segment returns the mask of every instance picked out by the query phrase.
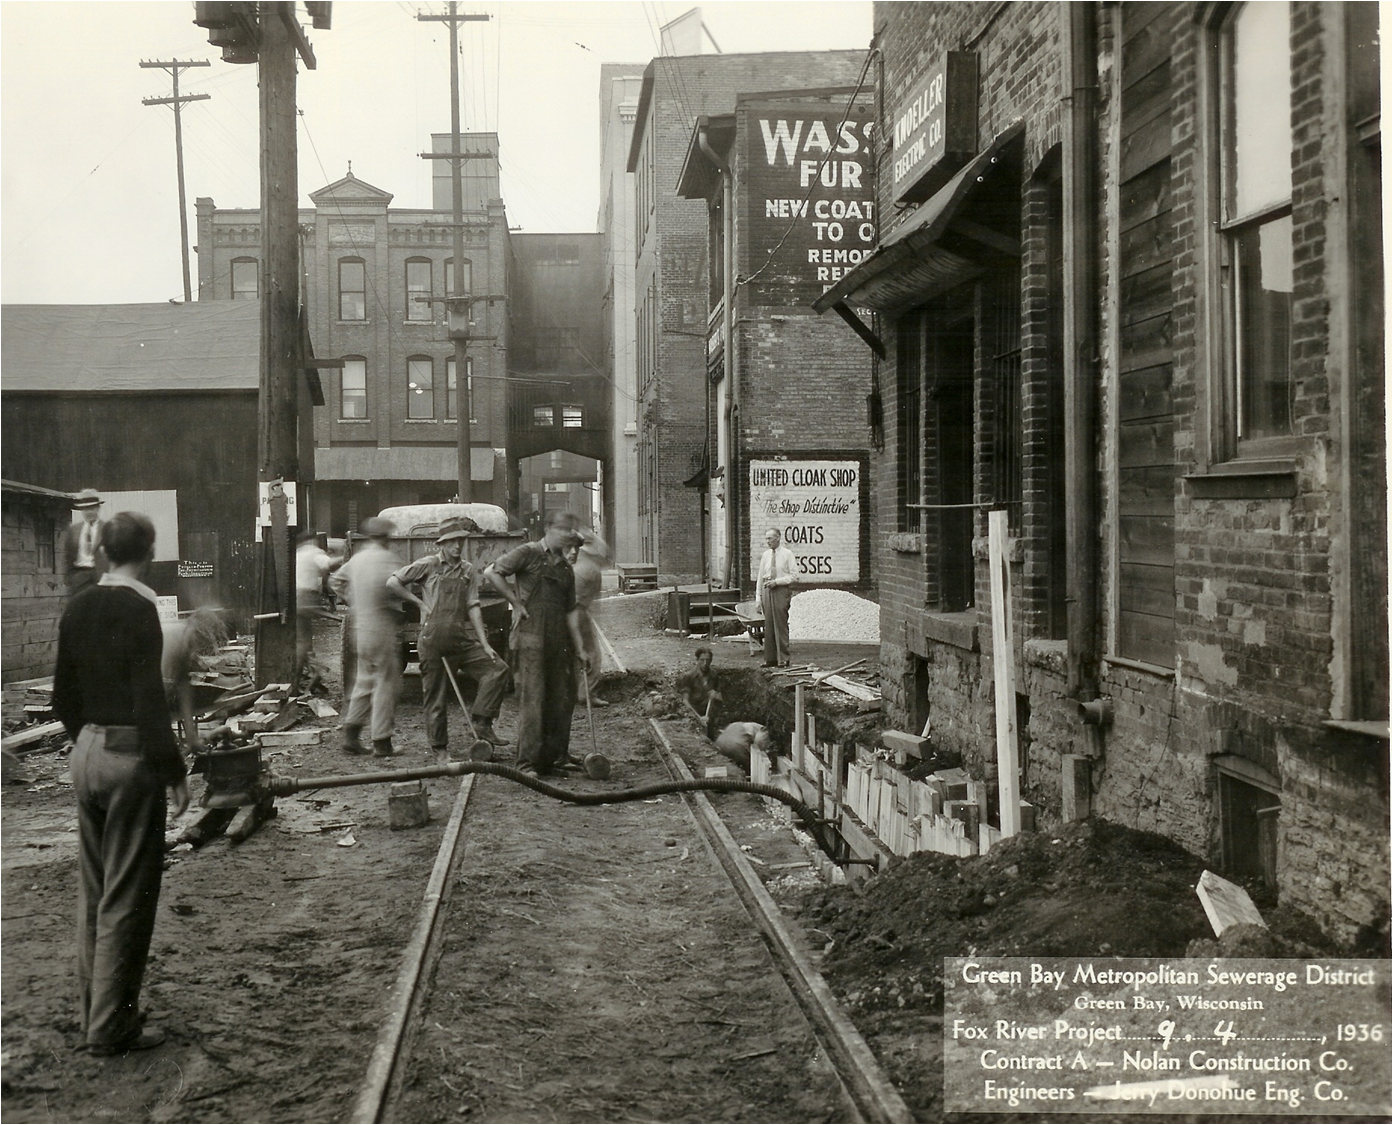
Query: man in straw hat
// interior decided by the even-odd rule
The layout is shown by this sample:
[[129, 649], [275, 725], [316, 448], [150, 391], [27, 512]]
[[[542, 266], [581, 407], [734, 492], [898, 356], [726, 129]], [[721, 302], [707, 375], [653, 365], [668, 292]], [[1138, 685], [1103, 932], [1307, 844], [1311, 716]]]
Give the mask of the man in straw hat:
[[451, 671], [457, 686], [461, 677], [473, 681], [477, 687], [470, 711], [477, 736], [499, 746], [508, 743], [493, 727], [508, 681], [509, 667], [489, 643], [482, 617], [478, 570], [463, 556], [467, 536], [478, 527], [464, 516], [444, 519], [436, 542], [440, 551], [424, 556], [397, 570], [388, 580], [387, 587], [402, 598], [415, 603], [421, 610], [422, 627], [417, 646], [422, 675], [427, 736], [431, 751], [439, 756], [448, 752], [448, 711]]
[[67, 527], [62, 540], [62, 555], [65, 578], [69, 594], [74, 594], [96, 582], [107, 569], [105, 557], [100, 547], [103, 522], [100, 518], [101, 498], [95, 489], [85, 488], [76, 494], [71, 506], [83, 517]]

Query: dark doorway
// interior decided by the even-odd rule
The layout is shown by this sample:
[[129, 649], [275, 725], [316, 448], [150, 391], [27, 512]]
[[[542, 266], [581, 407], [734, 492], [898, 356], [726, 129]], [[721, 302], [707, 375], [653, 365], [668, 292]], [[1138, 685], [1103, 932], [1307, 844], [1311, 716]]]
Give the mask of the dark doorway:
[[1277, 794], [1224, 773], [1219, 772], [1223, 861], [1225, 874], [1239, 881], [1258, 881], [1266, 888], [1276, 888], [1277, 824], [1281, 801]]

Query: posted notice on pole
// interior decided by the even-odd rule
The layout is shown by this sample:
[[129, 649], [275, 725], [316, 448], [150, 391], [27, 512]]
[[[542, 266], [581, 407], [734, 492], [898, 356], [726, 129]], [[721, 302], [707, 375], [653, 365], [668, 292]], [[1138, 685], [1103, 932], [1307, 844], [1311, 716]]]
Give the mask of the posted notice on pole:
[[955, 1113], [1129, 1113], [1184, 1114], [1206, 1119], [1218, 1114], [1293, 1115], [1387, 1115], [1390, 1111], [1390, 963], [1386, 960], [1043, 958], [945, 958], [944, 1109]]

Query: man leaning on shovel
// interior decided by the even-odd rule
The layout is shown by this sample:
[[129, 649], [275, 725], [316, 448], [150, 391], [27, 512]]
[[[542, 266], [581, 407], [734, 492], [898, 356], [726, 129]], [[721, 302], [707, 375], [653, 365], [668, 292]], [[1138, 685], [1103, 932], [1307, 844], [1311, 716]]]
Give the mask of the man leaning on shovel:
[[[438, 755], [448, 752], [448, 701], [453, 671], [476, 682], [477, 688], [471, 710], [476, 736], [498, 746], [508, 743], [492, 726], [507, 687], [509, 667], [489, 643], [482, 617], [478, 573], [462, 552], [473, 522], [456, 516], [443, 521], [437, 541], [438, 552], [424, 556], [398, 570], [387, 580], [387, 587], [401, 597], [417, 604], [421, 609], [422, 627], [417, 646], [422, 675], [427, 734], [431, 751]], [[423, 596], [418, 597], [411, 587], [422, 585]]]

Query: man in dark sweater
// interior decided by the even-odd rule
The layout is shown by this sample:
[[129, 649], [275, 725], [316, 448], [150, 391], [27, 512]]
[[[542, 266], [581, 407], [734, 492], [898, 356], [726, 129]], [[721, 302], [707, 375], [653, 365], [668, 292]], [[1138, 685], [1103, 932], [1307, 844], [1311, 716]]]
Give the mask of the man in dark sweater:
[[165, 1036], [153, 1028], [142, 1029], [138, 1001], [155, 919], [162, 874], [167, 786], [178, 817], [187, 807], [189, 798], [184, 765], [172, 732], [161, 674], [162, 637], [154, 591], [141, 581], [153, 556], [155, 530], [149, 518], [123, 511], [103, 526], [101, 541], [111, 568], [96, 583], [72, 597], [61, 619], [52, 707], [75, 743], [70, 766], [78, 807], [80, 881], [78, 907], [78, 971], [81, 1024], [89, 1051], [105, 1056], [158, 1046]]

